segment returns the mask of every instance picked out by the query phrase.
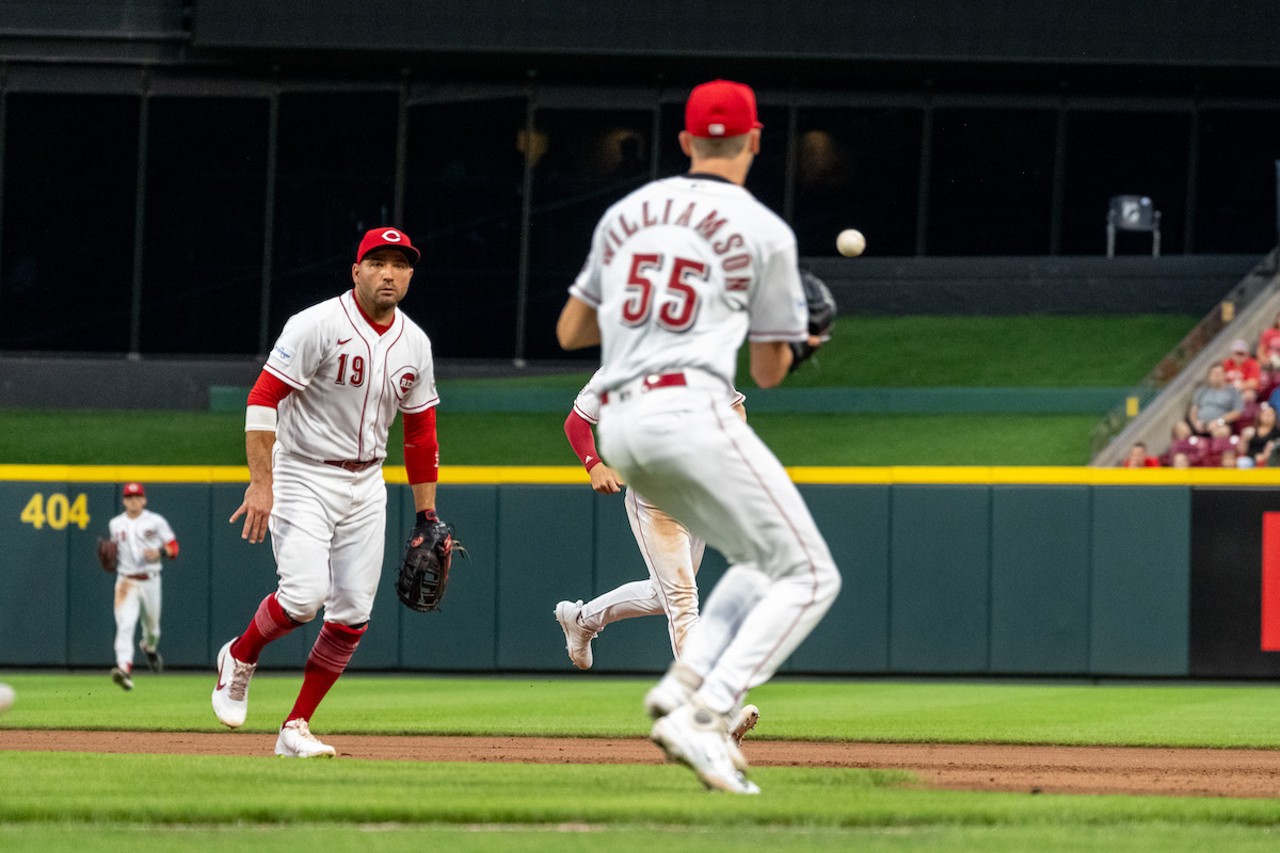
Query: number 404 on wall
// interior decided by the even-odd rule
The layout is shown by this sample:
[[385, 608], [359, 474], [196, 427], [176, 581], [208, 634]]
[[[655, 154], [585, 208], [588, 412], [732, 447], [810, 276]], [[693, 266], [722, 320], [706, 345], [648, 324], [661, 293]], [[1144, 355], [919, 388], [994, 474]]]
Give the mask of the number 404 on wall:
[[90, 518], [87, 508], [87, 495], [80, 493], [70, 500], [66, 494], [54, 493], [46, 497], [41, 493], [34, 493], [20, 514], [20, 520], [24, 523], [32, 525], [35, 529], [42, 529], [46, 524], [53, 530], [63, 530], [70, 524], [75, 524], [82, 530], [88, 526]]

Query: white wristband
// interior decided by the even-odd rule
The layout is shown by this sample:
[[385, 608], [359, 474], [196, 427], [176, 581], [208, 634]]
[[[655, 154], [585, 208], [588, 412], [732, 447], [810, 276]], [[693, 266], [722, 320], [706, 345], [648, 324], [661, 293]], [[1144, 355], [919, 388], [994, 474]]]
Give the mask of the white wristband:
[[245, 431], [276, 431], [277, 425], [277, 411], [275, 407], [256, 405], [249, 405], [246, 410]]

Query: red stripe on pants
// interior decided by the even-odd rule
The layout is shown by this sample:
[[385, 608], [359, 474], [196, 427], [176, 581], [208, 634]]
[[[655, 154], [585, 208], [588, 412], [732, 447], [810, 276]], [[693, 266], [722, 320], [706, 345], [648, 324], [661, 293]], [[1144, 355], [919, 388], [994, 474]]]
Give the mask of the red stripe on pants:
[[1264, 512], [1262, 520], [1262, 538], [1261, 549], [1262, 553], [1261, 602], [1261, 630], [1260, 643], [1262, 651], [1280, 651], [1280, 512]]

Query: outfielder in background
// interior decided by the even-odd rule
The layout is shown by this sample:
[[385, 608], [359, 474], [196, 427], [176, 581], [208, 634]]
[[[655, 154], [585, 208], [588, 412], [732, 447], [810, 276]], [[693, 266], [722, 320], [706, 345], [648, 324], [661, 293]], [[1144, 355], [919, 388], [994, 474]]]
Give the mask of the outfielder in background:
[[115, 547], [116, 577], [113, 604], [116, 631], [114, 645], [115, 665], [111, 671], [111, 679], [126, 691], [133, 690], [134, 635], [141, 620], [142, 634], [138, 646], [145, 655], [151, 671], [158, 673], [163, 670], [163, 661], [158, 649], [162, 602], [162, 558], [175, 559], [179, 552], [179, 544], [172, 529], [164, 517], [147, 509], [145, 489], [141, 483], [131, 482], [123, 486], [124, 512], [109, 520], [109, 536]]
[[382, 226], [364, 234], [351, 269], [353, 289], [302, 311], [288, 320], [249, 396], [246, 417], [246, 451], [251, 478], [244, 499], [229, 521], [244, 518], [242, 539], [261, 543], [269, 527], [279, 580], [277, 590], [264, 598], [241, 634], [224, 644], [217, 656], [218, 677], [211, 699], [216, 717], [232, 729], [246, 722], [249, 683], [264, 647], [324, 611], [324, 622], [307, 660], [298, 699], [285, 718], [274, 750], [278, 756], [332, 757], [336, 750], [311, 734], [308, 721], [349, 662], [368, 624], [383, 564], [387, 493], [381, 469], [391, 424], [398, 410], [403, 415], [405, 464], [420, 525], [435, 520], [438, 455], [435, 410], [438, 400], [431, 347], [427, 335], [397, 307], [407, 292], [420, 253], [401, 230]]
[[[632, 488], [628, 488], [623, 501], [632, 532], [649, 572], [649, 579], [628, 582], [587, 602], [561, 600], [553, 612], [565, 635], [567, 653], [572, 663], [583, 671], [593, 665], [592, 642], [608, 624], [630, 618], [666, 614], [673, 657], [678, 660], [687, 634], [698, 620], [699, 602], [696, 578], [704, 553], [706, 543], [677, 520], [662, 511]], [[592, 489], [601, 494], [616, 494], [625, 486], [622, 478], [599, 457], [591, 427], [599, 422], [600, 396], [591, 389], [590, 381], [579, 393], [563, 426], [569, 443], [589, 474]], [[729, 730], [736, 743], [759, 721], [759, 709], [754, 705], [744, 705]], [[731, 406], [745, 421], [744, 396], [735, 389]]]
[[719, 80], [697, 86], [688, 98], [680, 145], [692, 162], [688, 174], [650, 182], [611, 207], [597, 224], [586, 265], [573, 284], [557, 325], [557, 339], [566, 350], [602, 344], [602, 368], [590, 384], [600, 395], [599, 450], [625, 481], [726, 556], [730, 567], [710, 594], [676, 661], [644, 700], [654, 723], [650, 735], [670, 759], [689, 765], [706, 787], [748, 795], [760, 791], [745, 775], [747, 762], [727, 731], [750, 688], [766, 682], [826, 614], [842, 583], [827, 547], [799, 493], [776, 457], [731, 408], [737, 351], [748, 338], [750, 374], [761, 388], [776, 387], [801, 358], [814, 351], [793, 231], [742, 186], [762, 140], [753, 90], [742, 84]]

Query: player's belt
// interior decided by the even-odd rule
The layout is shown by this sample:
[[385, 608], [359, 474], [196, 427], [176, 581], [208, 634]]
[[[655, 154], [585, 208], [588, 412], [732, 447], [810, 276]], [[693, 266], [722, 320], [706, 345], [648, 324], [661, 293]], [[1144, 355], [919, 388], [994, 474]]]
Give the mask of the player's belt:
[[381, 464], [382, 460], [377, 458], [367, 461], [345, 460], [323, 460], [324, 464], [340, 468], [352, 472], [357, 472], [362, 471], [376, 465]]
[[150, 579], [154, 574], [149, 572], [143, 572], [145, 573], [127, 574], [123, 575], [124, 578], [134, 580], [145, 580]]
[[612, 392], [602, 392], [600, 398], [601, 404], [607, 404], [610, 400], [612, 395], [614, 399], [623, 400], [627, 398], [632, 391], [647, 391], [657, 388], [676, 386], [684, 386], [688, 384], [684, 372], [674, 372], [663, 374], [652, 374], [645, 377], [638, 384], [634, 383]]

